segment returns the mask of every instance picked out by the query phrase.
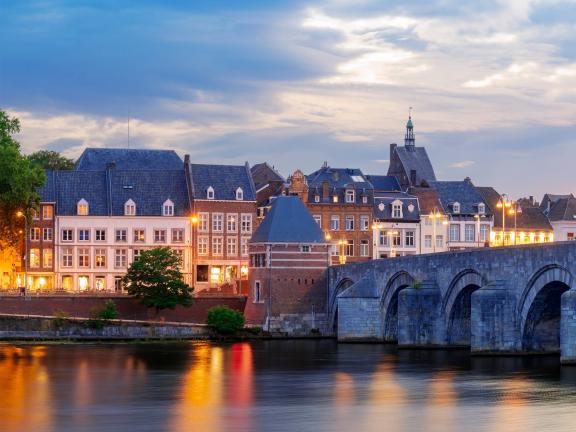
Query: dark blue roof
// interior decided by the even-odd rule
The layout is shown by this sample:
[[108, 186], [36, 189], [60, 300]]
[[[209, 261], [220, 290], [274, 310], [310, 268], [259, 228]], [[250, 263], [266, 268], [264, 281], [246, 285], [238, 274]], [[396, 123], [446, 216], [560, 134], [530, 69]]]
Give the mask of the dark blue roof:
[[106, 182], [106, 171], [59, 171], [55, 172], [56, 182], [57, 214], [62, 215], [69, 216], [77, 214], [77, 204], [81, 199], [85, 199], [88, 203], [89, 207], [89, 215], [108, 216], [108, 206]]
[[[366, 178], [360, 169], [344, 168], [332, 168], [324, 165], [322, 168], [305, 177], [309, 188], [308, 201], [315, 202], [315, 196], [320, 196], [320, 203], [331, 204], [333, 196], [338, 196], [341, 203], [345, 204], [345, 192], [348, 188], [356, 190], [355, 198], [356, 204], [361, 204], [363, 196], [368, 196], [370, 202], [373, 192], [373, 186]], [[329, 196], [323, 196], [323, 186], [326, 182], [329, 187]]]
[[56, 202], [56, 190], [55, 173], [54, 171], [46, 170], [45, 173], [46, 177], [46, 181], [44, 185], [38, 190], [40, 197], [41, 202]]
[[207, 192], [209, 187], [213, 187], [215, 195], [214, 199], [219, 200], [236, 200], [236, 191], [239, 187], [242, 189], [244, 201], [256, 201], [255, 189], [253, 184], [249, 166], [247, 165], [219, 165], [197, 164], [191, 164], [190, 167], [192, 181], [192, 185], [195, 199], [207, 199]]
[[[420, 215], [418, 199], [416, 197], [403, 192], [376, 192], [374, 198], [373, 215], [374, 219], [387, 221], [406, 222], [416, 222], [420, 220]], [[400, 201], [402, 205], [402, 218], [392, 218], [392, 204], [396, 201]]]
[[401, 188], [396, 176], [386, 175], [367, 175], [366, 178], [372, 185], [375, 191], [401, 191]]
[[271, 209], [255, 232], [252, 237], [251, 242], [256, 243], [326, 243], [323, 232], [300, 199], [294, 196], [280, 196], [274, 199]]
[[460, 204], [460, 214], [470, 215], [478, 213], [478, 204], [483, 202], [486, 206], [486, 214], [489, 214], [490, 208], [469, 179], [461, 181], [436, 181], [430, 183], [430, 187], [436, 189], [443, 207], [448, 213], [453, 214], [453, 204], [457, 202]]
[[179, 156], [172, 150], [125, 149], [121, 148], [86, 148], [76, 163], [76, 170], [106, 170], [108, 163], [115, 163], [115, 168], [119, 170], [134, 170], [138, 169], [153, 170], [174, 170], [183, 169], [183, 163]]

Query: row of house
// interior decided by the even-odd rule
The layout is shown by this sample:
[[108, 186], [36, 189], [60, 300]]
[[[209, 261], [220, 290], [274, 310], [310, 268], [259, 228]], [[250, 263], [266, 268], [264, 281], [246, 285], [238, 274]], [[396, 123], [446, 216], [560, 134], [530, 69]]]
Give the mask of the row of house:
[[247, 280], [248, 244], [257, 223], [255, 191], [248, 164], [240, 166], [192, 164], [187, 155], [183, 162], [174, 151], [152, 150], [100, 149], [91, 148], [84, 150], [73, 171], [48, 171], [46, 183], [42, 189], [39, 209], [34, 213], [26, 238], [27, 264], [13, 266], [12, 272], [3, 272], [2, 287], [24, 286], [23, 279], [26, 272], [31, 290], [57, 288], [75, 292], [97, 290], [122, 292], [122, 277], [131, 263], [145, 250], [160, 246], [170, 247], [181, 256], [182, 268], [186, 281], [200, 291], [228, 285], [236, 293]]

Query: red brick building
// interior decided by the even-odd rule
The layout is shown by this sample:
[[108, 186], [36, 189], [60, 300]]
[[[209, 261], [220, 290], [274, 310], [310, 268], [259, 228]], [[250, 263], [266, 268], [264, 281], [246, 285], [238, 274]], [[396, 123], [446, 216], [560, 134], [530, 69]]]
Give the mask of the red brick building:
[[326, 304], [326, 294], [325, 271], [329, 263], [330, 245], [325, 241], [323, 232], [298, 197], [282, 196], [274, 200], [270, 211], [252, 237], [249, 248], [250, 259], [248, 300], [245, 311], [248, 324], [261, 325], [267, 328], [301, 334], [322, 326]]

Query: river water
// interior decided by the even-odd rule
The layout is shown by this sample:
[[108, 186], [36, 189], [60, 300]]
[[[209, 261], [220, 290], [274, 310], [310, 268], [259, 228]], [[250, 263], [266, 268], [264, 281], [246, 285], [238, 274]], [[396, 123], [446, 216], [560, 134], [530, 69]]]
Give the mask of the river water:
[[470, 357], [466, 351], [399, 350], [391, 345], [353, 344], [339, 345], [330, 340], [314, 341], [295, 340], [223, 344], [205, 342], [128, 344], [0, 345], [0, 431], [131, 431], [352, 431], [576, 431], [576, 367], [560, 367], [558, 357]]

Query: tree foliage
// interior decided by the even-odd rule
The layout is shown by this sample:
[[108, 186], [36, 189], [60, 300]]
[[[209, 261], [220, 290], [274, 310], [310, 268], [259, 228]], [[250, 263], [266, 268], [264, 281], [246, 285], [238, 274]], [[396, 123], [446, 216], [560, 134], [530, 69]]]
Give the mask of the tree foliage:
[[14, 245], [21, 236], [20, 232], [23, 228], [23, 218], [17, 218], [16, 214], [19, 210], [29, 217], [30, 211], [38, 206], [40, 197], [37, 190], [45, 183], [45, 176], [43, 170], [35, 165], [25, 156], [21, 152], [20, 145], [12, 136], [20, 131], [20, 124], [18, 119], [11, 117], [5, 112], [0, 109], [0, 239], [1, 247], [7, 245]]
[[208, 312], [207, 324], [217, 332], [222, 335], [234, 335], [244, 327], [245, 321], [243, 314], [225, 305], [211, 307]]
[[180, 267], [180, 258], [174, 251], [167, 247], [161, 247], [142, 252], [137, 260], [133, 262], [123, 280], [127, 287], [128, 293], [147, 307], [153, 307], [157, 310], [168, 308], [173, 309], [178, 305], [189, 307], [192, 303], [191, 296], [193, 289], [184, 282]]
[[73, 170], [75, 166], [74, 161], [61, 155], [55, 151], [45, 150], [41, 150], [28, 155], [29, 160], [33, 162], [37, 166], [43, 169], [48, 170]]

